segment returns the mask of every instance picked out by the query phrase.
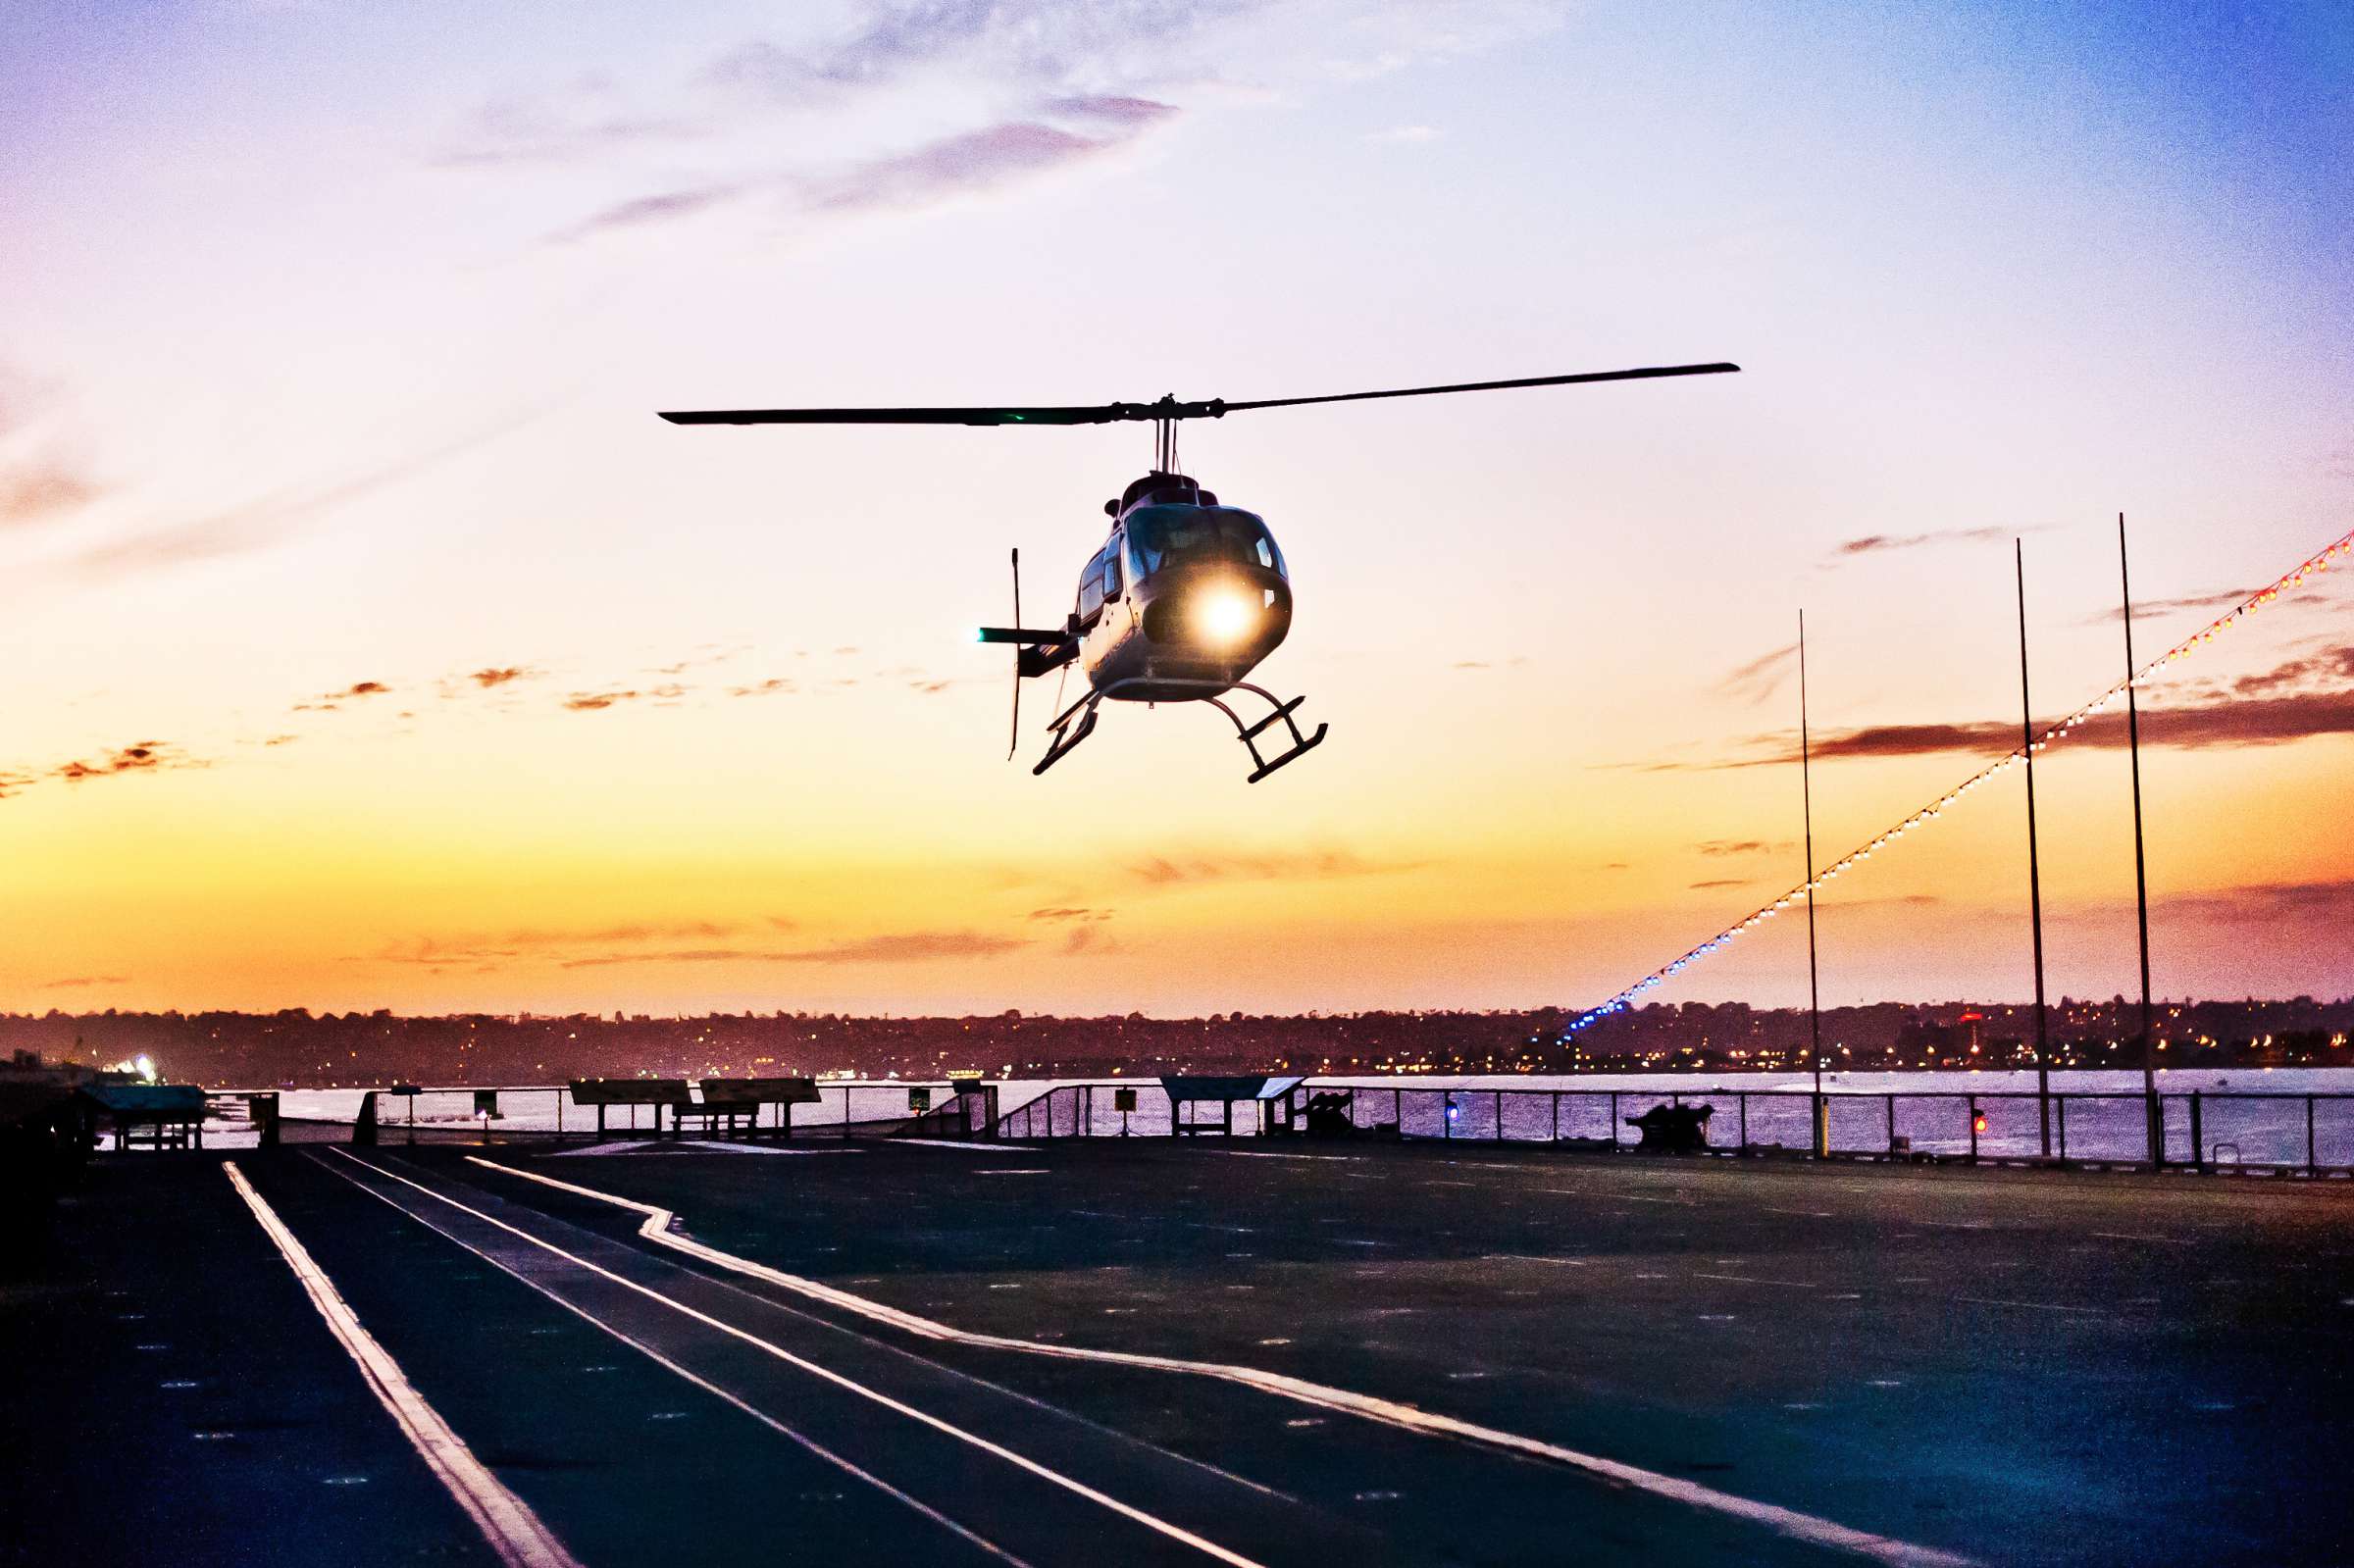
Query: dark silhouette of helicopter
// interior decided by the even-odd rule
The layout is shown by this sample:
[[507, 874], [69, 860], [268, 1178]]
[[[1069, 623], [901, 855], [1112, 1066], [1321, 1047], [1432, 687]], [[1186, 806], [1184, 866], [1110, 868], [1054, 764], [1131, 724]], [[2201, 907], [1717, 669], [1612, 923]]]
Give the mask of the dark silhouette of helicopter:
[[[1151, 421], [1157, 433], [1153, 468], [1103, 508], [1114, 520], [1109, 536], [1082, 571], [1073, 611], [1052, 631], [1021, 627], [1019, 550], [1012, 550], [1015, 626], [981, 628], [979, 641], [1016, 645], [1012, 744], [1018, 747], [1021, 682], [1079, 663], [1091, 689], [1050, 721], [1053, 738], [1032, 772], [1041, 775], [1093, 733], [1103, 701], [1208, 702], [1233, 722], [1255, 766], [1248, 779], [1254, 784], [1322, 743], [1328, 726], [1304, 733], [1294, 716], [1305, 697], [1283, 700], [1245, 678], [1285, 639], [1293, 615], [1293, 588], [1283, 555], [1261, 517], [1228, 505], [1177, 469], [1175, 422], [1258, 409], [1448, 393], [1731, 373], [1739, 366], [1714, 363], [1257, 401], [1159, 401], [1087, 406], [793, 409], [663, 412], [674, 425], [873, 424], [1066, 426]], [[1237, 690], [1266, 702], [1269, 712], [1248, 724], [1226, 700]], [[1280, 722], [1288, 733], [1289, 746], [1271, 757], [1260, 752], [1259, 738]]]

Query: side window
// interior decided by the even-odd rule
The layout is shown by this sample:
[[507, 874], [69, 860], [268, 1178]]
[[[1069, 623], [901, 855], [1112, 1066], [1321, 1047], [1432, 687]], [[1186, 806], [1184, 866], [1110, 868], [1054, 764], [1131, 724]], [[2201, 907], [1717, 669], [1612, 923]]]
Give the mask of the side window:
[[1262, 567], [1271, 569], [1274, 563], [1270, 541], [1263, 535], [1256, 540], [1255, 548], [1258, 561]]
[[1102, 555], [1101, 593], [1106, 601], [1117, 601], [1122, 591], [1122, 579], [1120, 555], [1120, 541], [1116, 538], [1105, 547]]
[[1135, 582], [1144, 582], [1159, 568], [1162, 551], [1159, 546], [1157, 530], [1150, 536], [1140, 529], [1132, 527], [1128, 535], [1129, 551], [1129, 574]]
[[1096, 617], [1102, 607], [1104, 575], [1102, 558], [1099, 556], [1090, 562], [1079, 585], [1077, 614], [1082, 623]]

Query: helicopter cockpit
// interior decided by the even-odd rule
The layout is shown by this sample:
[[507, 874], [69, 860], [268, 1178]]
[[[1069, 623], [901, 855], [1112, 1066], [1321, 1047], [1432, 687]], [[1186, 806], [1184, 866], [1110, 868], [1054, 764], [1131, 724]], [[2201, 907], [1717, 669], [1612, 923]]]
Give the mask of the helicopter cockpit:
[[1214, 507], [1214, 498], [1201, 508], [1144, 506], [1133, 511], [1126, 522], [1130, 576], [1141, 584], [1167, 567], [1216, 563], [1257, 567], [1272, 571], [1288, 582], [1288, 573], [1281, 554], [1263, 521], [1253, 514], [1236, 509]]

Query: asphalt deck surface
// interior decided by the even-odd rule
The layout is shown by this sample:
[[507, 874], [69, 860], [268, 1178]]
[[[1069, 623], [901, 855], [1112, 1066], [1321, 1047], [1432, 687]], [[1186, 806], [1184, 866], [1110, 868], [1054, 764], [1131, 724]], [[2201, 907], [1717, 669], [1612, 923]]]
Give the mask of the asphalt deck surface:
[[[232, 1156], [419, 1391], [582, 1562], [1296, 1563], [1872, 1562], [1744, 1508], [1762, 1503], [1882, 1538], [1876, 1561], [1925, 1547], [1991, 1564], [2354, 1562], [2354, 1192], [2344, 1184], [1776, 1163], [1367, 1144], [1275, 1149], [1155, 1139], [970, 1149], [871, 1143], [764, 1154], [301, 1147]], [[57, 1219], [58, 1254], [41, 1274], [0, 1285], [0, 1563], [497, 1562], [373, 1395], [212, 1157], [104, 1158]], [[965, 1332], [1267, 1370], [1482, 1425], [1665, 1478], [1640, 1486], [1204, 1376], [939, 1340], [687, 1256], [637, 1235], [642, 1214], [512, 1175], [528, 1171], [666, 1209], [694, 1240]]]

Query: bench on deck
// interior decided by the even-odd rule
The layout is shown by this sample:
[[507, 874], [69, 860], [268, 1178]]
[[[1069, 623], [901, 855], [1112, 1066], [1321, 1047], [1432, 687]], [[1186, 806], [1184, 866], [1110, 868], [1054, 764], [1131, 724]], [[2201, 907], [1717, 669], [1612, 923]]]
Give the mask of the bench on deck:
[[707, 1078], [700, 1081], [701, 1102], [674, 1107], [674, 1131], [685, 1118], [700, 1118], [706, 1133], [725, 1137], [755, 1136], [760, 1130], [759, 1114], [763, 1106], [774, 1105], [779, 1108], [773, 1129], [780, 1139], [789, 1140], [792, 1135], [791, 1105], [822, 1102], [815, 1081], [805, 1077], [775, 1078]]
[[572, 1081], [569, 1088], [574, 1104], [595, 1109], [598, 1137], [606, 1135], [606, 1112], [609, 1107], [631, 1107], [634, 1127], [637, 1106], [653, 1106], [652, 1133], [661, 1136], [663, 1107], [673, 1109], [673, 1135], [677, 1132], [677, 1111], [694, 1109], [688, 1083], [683, 1079], [599, 1079]]

